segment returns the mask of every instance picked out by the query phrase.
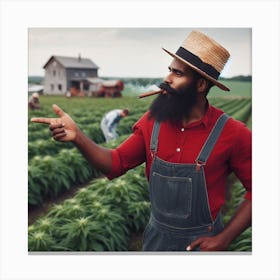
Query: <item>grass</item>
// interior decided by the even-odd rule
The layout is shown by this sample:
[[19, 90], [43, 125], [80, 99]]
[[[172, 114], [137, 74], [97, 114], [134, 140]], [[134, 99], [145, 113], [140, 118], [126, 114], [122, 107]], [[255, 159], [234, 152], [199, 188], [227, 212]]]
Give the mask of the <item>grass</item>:
[[209, 94], [210, 97], [224, 97], [228, 96], [233, 97], [248, 97], [250, 98], [252, 94], [252, 83], [250, 82], [230, 81], [224, 81], [224, 83], [227, 87], [231, 89], [229, 92], [226, 92], [222, 91], [217, 87], [216, 86], [212, 88]]
[[[137, 110], [139, 107], [144, 108], [148, 108], [149, 105], [156, 96], [153, 96], [141, 99], [137, 98], [140, 93], [143, 92], [143, 88], [129, 86], [123, 90], [123, 94], [124, 98], [106, 99], [105, 103], [103, 98], [91, 98], [87, 97], [81, 98], [76, 98], [78, 97], [68, 99], [63, 96], [40, 96], [40, 102], [44, 108], [50, 108], [51, 112], [51, 105], [55, 103], [70, 114], [75, 113], [75, 108], [84, 108], [84, 110], [91, 110], [91, 108], [99, 108], [100, 112], [103, 113], [109, 108], [121, 108], [128, 107], [132, 110]], [[221, 90], [216, 86], [211, 89], [208, 96], [209, 100], [212, 98], [221, 97], [221, 98], [228, 97], [246, 97], [251, 98], [252, 92], [252, 82], [228, 81], [224, 81], [224, 84], [232, 90], [229, 92], [225, 92]], [[38, 110], [29, 114], [38, 115]], [[106, 102], [106, 108], [103, 107]]]

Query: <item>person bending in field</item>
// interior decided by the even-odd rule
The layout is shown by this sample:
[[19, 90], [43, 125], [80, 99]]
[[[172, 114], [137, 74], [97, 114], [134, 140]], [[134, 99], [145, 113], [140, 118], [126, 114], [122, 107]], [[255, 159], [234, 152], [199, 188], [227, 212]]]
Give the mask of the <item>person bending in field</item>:
[[[216, 86], [225, 92], [230, 90], [217, 79], [229, 58], [229, 52], [218, 43], [204, 34], [193, 30], [175, 53], [162, 49], [173, 58], [168, 68], [169, 72], [160, 87], [164, 90], [152, 103], [149, 109], [136, 123], [133, 127], [133, 133], [117, 149], [109, 149], [96, 144], [85, 135], [77, 126], [70, 116], [56, 105], [52, 107], [59, 118], [34, 118], [30, 121], [48, 124], [54, 139], [58, 141], [72, 141], [90, 163], [96, 168], [101, 170], [110, 180], [145, 162], [151, 202], [151, 212], [150, 219], [143, 236], [143, 251], [223, 251], [227, 249], [231, 242], [247, 228], [251, 226], [251, 132], [244, 124], [228, 116], [221, 110], [212, 106], [207, 99], [207, 94], [212, 86]], [[240, 179], [246, 191], [244, 199], [229, 222], [224, 226], [222, 222], [220, 210], [225, 201], [226, 183], [227, 176], [233, 172]]]
[[39, 98], [39, 94], [36, 92], [32, 94], [29, 99], [28, 102], [29, 109], [32, 110], [41, 109], [40, 101]]
[[122, 109], [124, 110], [118, 109], [114, 109], [105, 114], [106, 115], [102, 118], [100, 126], [106, 140], [106, 142], [110, 142], [110, 141], [115, 139], [118, 137], [117, 130], [118, 125], [121, 119], [129, 115], [129, 110], [127, 109]]

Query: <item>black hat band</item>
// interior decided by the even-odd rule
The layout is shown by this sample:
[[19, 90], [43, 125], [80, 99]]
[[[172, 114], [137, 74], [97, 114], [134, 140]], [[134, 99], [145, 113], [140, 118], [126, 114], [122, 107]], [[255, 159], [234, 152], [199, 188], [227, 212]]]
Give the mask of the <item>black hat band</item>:
[[200, 58], [189, 51], [182, 47], [181, 47], [177, 50], [176, 55], [187, 61], [207, 74], [213, 78], [217, 80], [220, 74], [214, 67], [209, 64], [203, 62]]

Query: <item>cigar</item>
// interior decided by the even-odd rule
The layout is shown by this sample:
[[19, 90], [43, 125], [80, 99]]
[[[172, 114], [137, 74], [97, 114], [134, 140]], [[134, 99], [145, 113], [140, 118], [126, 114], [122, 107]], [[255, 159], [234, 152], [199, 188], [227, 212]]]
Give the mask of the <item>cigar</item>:
[[162, 93], [163, 93], [164, 90], [163, 89], [159, 89], [161, 90], [153, 91], [149, 92], [140, 94], [139, 97], [140, 98], [141, 98], [157, 94]]

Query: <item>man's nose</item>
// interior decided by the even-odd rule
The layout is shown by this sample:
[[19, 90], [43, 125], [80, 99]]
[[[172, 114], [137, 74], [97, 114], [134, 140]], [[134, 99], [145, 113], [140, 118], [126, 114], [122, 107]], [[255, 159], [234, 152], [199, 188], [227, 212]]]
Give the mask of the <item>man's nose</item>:
[[172, 82], [171, 76], [171, 72], [169, 73], [168, 74], [164, 79], [164, 82], [168, 84], [171, 84]]

